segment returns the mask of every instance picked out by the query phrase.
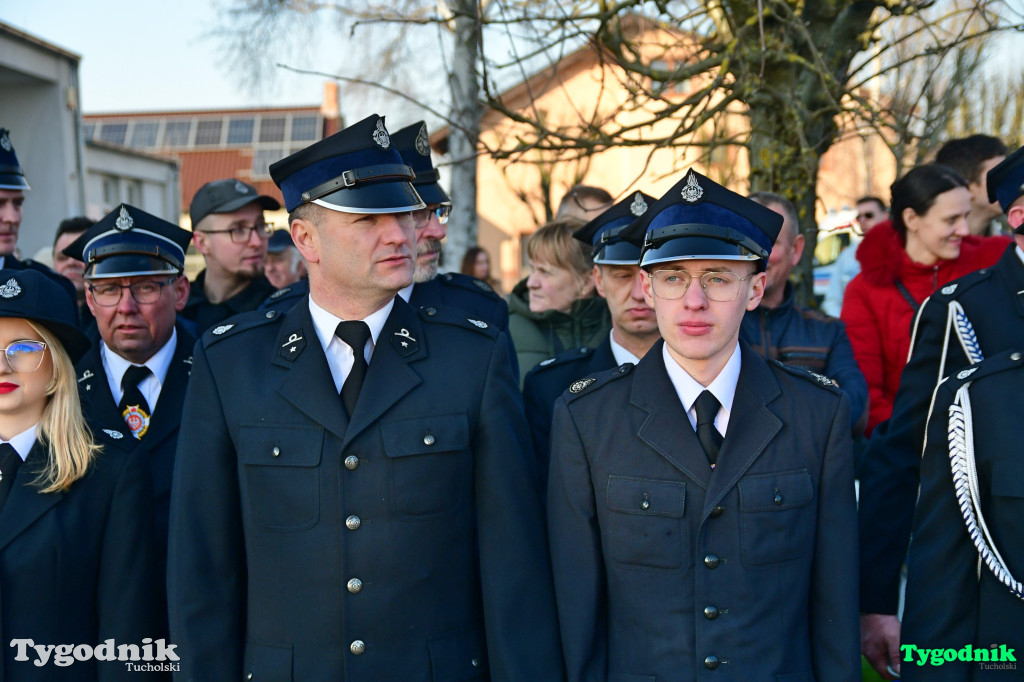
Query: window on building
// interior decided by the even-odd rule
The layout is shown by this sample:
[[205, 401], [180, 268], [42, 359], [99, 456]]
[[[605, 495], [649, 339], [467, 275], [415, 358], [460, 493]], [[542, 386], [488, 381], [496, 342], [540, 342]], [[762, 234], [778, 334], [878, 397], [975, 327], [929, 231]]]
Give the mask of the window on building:
[[95, 124], [83, 124], [83, 133], [85, 141], [92, 141], [95, 131]]
[[262, 143], [273, 142], [280, 142], [284, 140], [285, 124], [285, 117], [274, 117], [272, 118], [262, 118], [260, 125], [259, 141]]
[[252, 142], [254, 126], [254, 119], [250, 118], [240, 118], [229, 121], [227, 143], [229, 145], [250, 145]]
[[203, 145], [219, 145], [221, 140], [221, 134], [223, 123], [222, 119], [208, 120], [199, 121], [197, 126], [195, 144], [196, 146]]
[[106, 142], [120, 145], [124, 145], [127, 132], [127, 123], [104, 123], [101, 129], [100, 139]]
[[167, 121], [165, 128], [163, 146], [168, 147], [184, 147], [188, 145], [191, 132], [192, 121]]
[[126, 182], [126, 188], [127, 192], [126, 203], [136, 207], [141, 207], [143, 202], [142, 182], [136, 180]]
[[155, 147], [159, 124], [156, 122], [137, 122], [133, 125], [130, 146], [140, 148], [150, 148]]
[[104, 202], [109, 209], [120, 203], [120, 184], [118, 178], [111, 176], [104, 176], [102, 182]]
[[256, 149], [253, 157], [252, 174], [254, 178], [258, 177], [263, 178], [269, 177], [269, 165], [285, 157], [285, 151], [279, 148]]
[[318, 139], [318, 125], [319, 121], [318, 117], [312, 116], [297, 116], [292, 119], [291, 141], [313, 141]]

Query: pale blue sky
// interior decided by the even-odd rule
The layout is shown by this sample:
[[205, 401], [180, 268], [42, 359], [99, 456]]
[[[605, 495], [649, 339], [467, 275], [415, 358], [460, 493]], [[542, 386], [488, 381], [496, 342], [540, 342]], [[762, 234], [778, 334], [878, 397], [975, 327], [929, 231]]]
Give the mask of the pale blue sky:
[[[246, 89], [241, 78], [233, 77], [220, 52], [221, 40], [208, 34], [220, 22], [212, 0], [134, 0], [1, 0], [0, 20], [81, 56], [80, 73], [83, 110], [88, 113], [184, 108], [216, 108], [318, 104], [322, 98], [324, 78], [286, 73], [263, 85], [257, 94]], [[310, 59], [301, 65], [331, 71], [335, 57], [329, 48], [321, 60]]]

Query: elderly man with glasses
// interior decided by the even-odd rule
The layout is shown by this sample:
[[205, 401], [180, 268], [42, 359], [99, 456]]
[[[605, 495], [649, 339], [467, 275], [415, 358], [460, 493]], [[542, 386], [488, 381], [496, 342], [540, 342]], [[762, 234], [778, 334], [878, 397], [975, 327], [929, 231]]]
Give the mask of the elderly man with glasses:
[[263, 275], [269, 237], [274, 228], [264, 220], [264, 211], [280, 209], [280, 203], [272, 197], [258, 194], [254, 186], [235, 179], [225, 179], [206, 183], [195, 195], [189, 207], [196, 250], [204, 256], [207, 268], [198, 275], [182, 316], [196, 323], [201, 333], [233, 315], [255, 309], [276, 290]]
[[79, 362], [76, 368], [81, 403], [90, 422], [110, 435], [109, 446], [122, 449], [148, 462], [152, 475], [161, 570], [165, 567], [171, 480], [185, 393], [192, 365], [192, 350], [196, 339], [177, 317], [189, 298], [190, 285], [183, 273], [185, 251], [191, 239], [191, 233], [130, 205], [122, 204], [65, 248], [62, 253], [85, 263], [86, 302], [96, 321], [100, 339]]

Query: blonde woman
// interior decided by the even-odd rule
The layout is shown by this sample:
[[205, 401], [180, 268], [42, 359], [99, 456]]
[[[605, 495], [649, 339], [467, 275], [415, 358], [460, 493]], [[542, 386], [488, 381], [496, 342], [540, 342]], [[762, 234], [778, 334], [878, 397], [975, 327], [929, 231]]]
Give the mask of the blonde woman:
[[597, 296], [592, 274], [593, 262], [590, 246], [573, 238], [573, 232], [583, 225], [578, 220], [564, 219], [547, 223], [528, 237], [526, 248], [531, 267], [531, 274], [516, 285], [508, 299], [510, 315], [509, 332], [516, 349], [521, 379], [538, 363], [563, 351], [581, 347], [595, 347], [605, 340], [611, 328], [610, 316], [604, 299]]
[[125, 438], [128, 430], [102, 432], [98, 441], [82, 418], [73, 363], [89, 348], [89, 341], [75, 326], [75, 302], [53, 279], [33, 270], [0, 270], [0, 467], [0, 625], [4, 650], [0, 675], [5, 682], [28, 680], [138, 680], [165, 673], [137, 672], [124, 660], [97, 661], [97, 645], [114, 640], [99, 656], [117, 658], [119, 645], [134, 645], [141, 652], [148, 643], [155, 656], [160, 646], [150, 643], [163, 637], [164, 605], [159, 603], [153, 532], [149, 474], [144, 461], [135, 461], [102, 448], [103, 439]]

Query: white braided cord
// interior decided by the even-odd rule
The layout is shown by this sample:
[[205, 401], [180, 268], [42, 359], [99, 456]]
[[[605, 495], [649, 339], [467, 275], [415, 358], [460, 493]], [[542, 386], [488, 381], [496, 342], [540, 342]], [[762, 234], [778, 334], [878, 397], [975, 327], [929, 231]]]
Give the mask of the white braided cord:
[[957, 335], [966, 356], [971, 364], [976, 364], [984, 358], [974, 329], [960, 303], [956, 301], [952, 301], [949, 305]]
[[958, 389], [953, 402], [949, 407], [948, 438], [950, 463], [955, 493], [968, 533], [978, 552], [980, 560], [990, 569], [997, 579], [1018, 598], [1024, 600], [1024, 586], [1011, 575], [1004, 560], [997, 549], [985, 522], [981, 507], [981, 500], [974, 449], [973, 424], [968, 388], [972, 382], [967, 382]]

